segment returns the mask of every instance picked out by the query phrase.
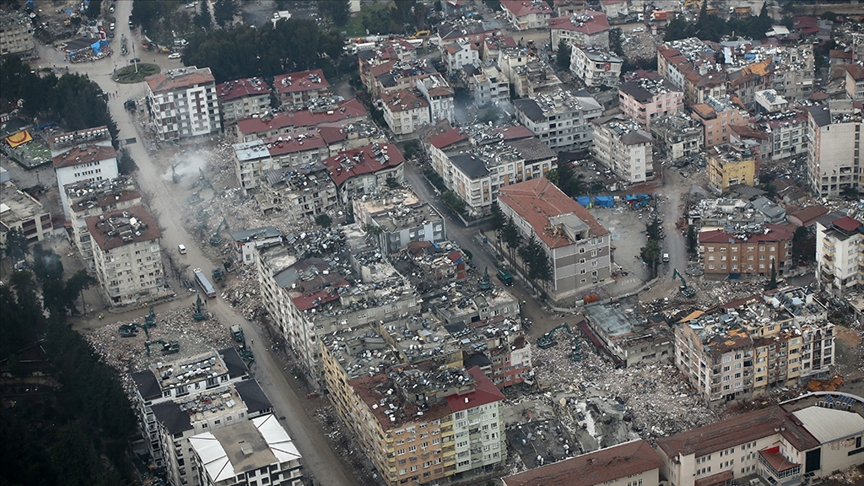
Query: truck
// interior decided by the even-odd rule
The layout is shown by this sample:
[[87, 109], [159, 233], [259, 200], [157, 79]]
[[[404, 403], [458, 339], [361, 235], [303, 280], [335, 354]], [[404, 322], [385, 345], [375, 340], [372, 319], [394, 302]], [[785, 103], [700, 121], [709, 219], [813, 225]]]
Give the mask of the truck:
[[244, 334], [242, 328], [238, 325], [234, 325], [230, 328], [233, 339], [238, 343], [245, 345], [245, 339]]
[[199, 267], [193, 270], [196, 281], [203, 291], [208, 298], [216, 298], [216, 291], [203, 272]]
[[507, 286], [512, 286], [514, 281], [512, 275], [504, 269], [498, 269], [497, 274], [499, 280]]

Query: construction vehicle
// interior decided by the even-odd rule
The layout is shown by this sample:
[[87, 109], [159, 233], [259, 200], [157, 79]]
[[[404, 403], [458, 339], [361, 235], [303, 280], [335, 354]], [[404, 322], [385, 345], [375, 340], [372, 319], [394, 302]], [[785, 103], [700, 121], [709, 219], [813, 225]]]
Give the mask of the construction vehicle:
[[217, 267], [211, 271], [211, 275], [214, 281], [218, 283], [219, 282], [223, 280], [224, 274], [223, 270], [221, 268]]
[[675, 268], [673, 274], [673, 279], [678, 278], [681, 280], [682, 284], [679, 288], [681, 294], [688, 298], [693, 298], [696, 294], [696, 290], [688, 286], [685, 279], [681, 273]]
[[484, 275], [478, 281], [478, 286], [480, 291], [490, 290], [492, 285], [491, 284], [488, 272], [488, 265], [484, 271]]
[[697, 9], [701, 5], [699, 1], [697, 0], [685, 0], [682, 8], [686, 9], [688, 8], [697, 7]]
[[573, 347], [569, 356], [572, 362], [577, 362], [582, 360], [582, 356], [579, 342], [578, 338], [574, 337], [573, 342]]
[[412, 35], [407, 38], [412, 39], [420, 39], [424, 38], [429, 37], [431, 33], [430, 30], [419, 30]]
[[202, 300], [201, 302], [200, 294], [197, 294], [196, 304], [195, 309], [195, 311], [193, 315], [193, 319], [196, 321], [201, 321], [205, 319], [205, 317], [202, 311], [201, 306]]
[[242, 328], [238, 325], [233, 325], [230, 329], [233, 339], [238, 343], [245, 346], [245, 337]]
[[169, 343], [162, 340], [154, 340], [152, 341], [145, 341], [145, 345], [147, 356], [150, 356], [150, 349], [151, 345], [158, 344], [162, 344], [162, 354], [174, 354], [179, 352], [180, 346], [178, 342], [174, 341]]
[[121, 325], [118, 329], [118, 331], [121, 337], [133, 337], [137, 336], [137, 329], [143, 329], [147, 338], [149, 339], [149, 328], [154, 327], [156, 325], [145, 322], [145, 324], [141, 324], [133, 323], [125, 325]]
[[147, 316], [145, 316], [145, 324], [149, 327], [156, 327], [154, 308], [152, 304], [149, 307], [149, 312]]
[[219, 235], [223, 227], [227, 227], [227, 222], [225, 218], [223, 218], [213, 235], [209, 238], [209, 242], [211, 246], [219, 246], [222, 242], [222, 237]]
[[561, 325], [557, 326], [539, 338], [537, 340], [537, 346], [541, 349], [546, 349], [554, 346], [559, 343], [554, 339], [555, 334], [562, 329], [566, 329], [569, 334], [570, 330], [569, 326], [566, 322]]

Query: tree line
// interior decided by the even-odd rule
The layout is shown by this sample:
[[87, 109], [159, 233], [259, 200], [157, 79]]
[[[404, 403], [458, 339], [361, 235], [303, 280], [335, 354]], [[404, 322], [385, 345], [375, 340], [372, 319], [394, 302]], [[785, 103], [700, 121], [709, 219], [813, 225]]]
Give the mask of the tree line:
[[115, 372], [95, 355], [87, 342], [69, 326], [66, 317], [81, 291], [94, 283], [95, 279], [82, 270], [65, 281], [59, 257], [52, 251], [34, 247], [33, 271], [15, 271], [0, 288], [0, 336], [0, 357], [13, 375], [24, 375], [18, 356], [19, 351], [40, 342], [48, 357], [50, 375], [60, 386], [47, 393], [43, 384], [42, 395], [9, 395], [19, 391], [6, 387], [2, 389], [4, 412], [0, 425], [0, 485], [92, 485], [105, 486], [133, 484], [134, 471], [127, 457], [128, 439], [136, 431], [136, 416]]
[[720, 42], [722, 36], [732, 34], [753, 39], [761, 39], [772, 27], [772, 22], [767, 9], [768, 2], [765, 2], [758, 16], [749, 16], [724, 20], [718, 14], [709, 14], [707, 10], [707, 0], [702, 5], [696, 23], [689, 22], [681, 15], [676, 16], [667, 26], [664, 38], [666, 42], [692, 37], [715, 42]]
[[522, 264], [522, 274], [534, 284], [544, 288], [553, 279], [553, 269], [550, 257], [538, 241], [536, 235], [526, 238], [515, 224], [512, 218], [504, 214], [497, 202], [491, 205], [491, 226], [496, 232], [500, 243], [508, 249], [510, 262], [516, 262], [517, 255]]
[[106, 125], [114, 139], [119, 131], [108, 109], [107, 96], [97, 84], [85, 75], [73, 74], [64, 74], [58, 78], [53, 72], [46, 75], [40, 75], [31, 71], [30, 67], [15, 56], [5, 56], [0, 61], [0, 98], [11, 103], [20, 103], [20, 112], [26, 116], [56, 121], [62, 126], [71, 131]]

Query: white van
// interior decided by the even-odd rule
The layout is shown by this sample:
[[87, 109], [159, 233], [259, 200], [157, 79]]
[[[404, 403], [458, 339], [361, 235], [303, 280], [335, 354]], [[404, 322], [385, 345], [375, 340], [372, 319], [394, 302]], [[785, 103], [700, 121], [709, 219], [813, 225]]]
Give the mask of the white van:
[[662, 260], [664, 263], [668, 263], [670, 260], [669, 254], [667, 253], [663, 253]]
[[178, 245], [178, 250], [181, 255], [185, 255], [187, 252], [185, 245], [181, 244]]

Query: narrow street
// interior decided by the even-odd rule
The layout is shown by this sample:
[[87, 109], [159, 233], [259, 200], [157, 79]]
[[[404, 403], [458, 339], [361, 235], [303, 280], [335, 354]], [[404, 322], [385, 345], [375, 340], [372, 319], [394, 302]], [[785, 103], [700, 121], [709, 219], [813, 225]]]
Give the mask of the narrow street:
[[[210, 269], [217, 265], [206, 258], [182, 222], [185, 205], [186, 191], [180, 191], [165, 175], [171, 167], [159, 167], [149, 155], [133, 114], [124, 109], [123, 104], [127, 99], [139, 99], [145, 95], [145, 83], [127, 85], [114, 83], [111, 78], [112, 70], [126, 65], [126, 57], [120, 56], [119, 37], [126, 35], [130, 43], [138, 45], [138, 54], [144, 63], [154, 61], [165, 70], [182, 66], [178, 61], [171, 61], [163, 54], [140, 53], [140, 45], [127, 23], [133, 2], [116, 2], [117, 40], [111, 59], [91, 63], [69, 64], [64, 61], [61, 53], [49, 46], [40, 46], [41, 65], [67, 66], [70, 72], [84, 74], [99, 84], [106, 93], [118, 93], [108, 99], [109, 107], [119, 130], [118, 139], [137, 138], [136, 143], [124, 146], [139, 166], [135, 176], [142, 193], [146, 194], [152, 211], [157, 218], [162, 232], [161, 246], [170, 252], [182, 243], [186, 245], [188, 253], [182, 257], [182, 262], [192, 268]], [[251, 367], [253, 374], [273, 404], [277, 415], [295, 442], [303, 457], [306, 477], [314, 478], [316, 484], [347, 486], [355, 484], [351, 470], [346, 461], [340, 459], [329, 446], [325, 433], [314, 420], [303, 392], [292, 386], [292, 375], [269, 350], [270, 344], [266, 332], [240, 316], [222, 299], [218, 298], [207, 306], [225, 327], [226, 334], [230, 325], [241, 324], [257, 359]], [[180, 287], [176, 280], [170, 283], [176, 290]], [[130, 58], [135, 56], [130, 50]]]

